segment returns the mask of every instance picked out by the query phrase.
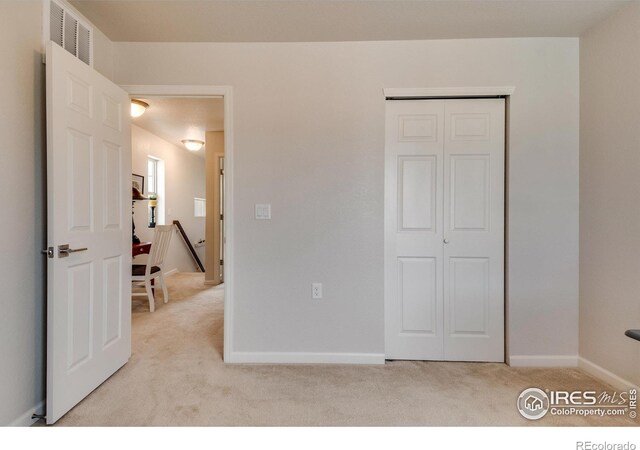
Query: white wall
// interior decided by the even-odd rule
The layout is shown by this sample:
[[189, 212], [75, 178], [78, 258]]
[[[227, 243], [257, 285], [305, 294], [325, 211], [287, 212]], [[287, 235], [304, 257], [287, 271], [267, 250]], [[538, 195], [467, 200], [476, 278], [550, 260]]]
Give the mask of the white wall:
[[[132, 172], [145, 176], [145, 196], [147, 192], [147, 159], [150, 155], [165, 162], [165, 224], [172, 224], [174, 219], [180, 221], [193, 244], [205, 238], [205, 218], [194, 218], [194, 197], [205, 198], [205, 161], [182, 147], [172, 144], [133, 124], [132, 129]], [[165, 264], [165, 271], [177, 270], [181, 272], [194, 272], [198, 270], [180, 235], [176, 233], [172, 239]], [[135, 213], [136, 235], [143, 241], [153, 241], [153, 229], [148, 228], [148, 202], [136, 202]], [[195, 249], [204, 264], [204, 246]], [[139, 257], [135, 262], [143, 262], [145, 257]]]
[[[384, 351], [383, 282], [383, 223], [384, 87], [417, 87], [515, 85], [517, 90], [511, 101], [511, 143], [509, 151], [508, 284], [510, 354], [518, 364], [575, 363], [578, 350], [578, 39], [569, 38], [543, 38], [391, 42], [218, 44], [198, 43], [115, 43], [116, 79], [120, 84], [189, 84], [230, 85], [234, 87], [235, 191], [235, 285], [234, 352], [263, 352], [262, 359], [274, 359], [270, 352], [301, 352], [303, 360], [310, 353], [381, 355]], [[272, 221], [257, 221], [252, 218], [254, 203], [272, 203]], [[324, 300], [311, 301], [310, 285], [314, 280], [324, 283]], [[560, 356], [560, 359], [530, 360], [528, 356]]]
[[[0, 282], [1, 290], [0, 343], [0, 425], [25, 425], [31, 423], [31, 414], [39, 410], [44, 399], [45, 371], [45, 334], [46, 258], [39, 252], [46, 247], [46, 167], [44, 66], [42, 62], [42, 0], [0, 1], [0, 15], [2, 22], [0, 29], [0, 162], [0, 208], [3, 212], [0, 228]], [[109, 48], [112, 44], [99, 32], [96, 38], [96, 68], [108, 72], [113, 70], [112, 53], [106, 54], [97, 48]]]
[[631, 383], [640, 386], [640, 343], [624, 336], [625, 329], [640, 328], [640, 211], [638, 204], [640, 190], [640, 2], [635, 2], [607, 20], [591, 29], [582, 36], [580, 42], [581, 107], [580, 162], [580, 352], [585, 368], [622, 387]]

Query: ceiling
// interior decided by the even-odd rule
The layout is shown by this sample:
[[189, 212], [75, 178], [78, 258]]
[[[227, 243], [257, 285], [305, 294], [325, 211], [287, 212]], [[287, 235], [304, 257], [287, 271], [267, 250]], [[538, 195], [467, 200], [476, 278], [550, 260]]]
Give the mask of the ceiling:
[[402, 40], [465, 38], [534, 37], [575, 37], [633, 0], [144, 0], [69, 0], [73, 5], [113, 41], [148, 42], [285, 42]]
[[[173, 144], [183, 147], [181, 140], [186, 139], [196, 139], [205, 141], [205, 131], [222, 131], [224, 127], [224, 102], [222, 98], [189, 98], [167, 97], [135, 97], [149, 103], [149, 109], [140, 117], [132, 119], [132, 123]], [[203, 158], [205, 154], [204, 148], [193, 153]]]

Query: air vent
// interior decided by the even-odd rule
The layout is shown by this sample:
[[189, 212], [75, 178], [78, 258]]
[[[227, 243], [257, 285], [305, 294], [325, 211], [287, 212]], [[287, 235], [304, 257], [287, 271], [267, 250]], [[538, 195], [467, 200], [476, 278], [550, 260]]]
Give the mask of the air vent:
[[50, 6], [50, 39], [88, 65], [92, 66], [92, 28], [88, 24], [84, 23], [75, 15], [64, 7], [52, 0]]

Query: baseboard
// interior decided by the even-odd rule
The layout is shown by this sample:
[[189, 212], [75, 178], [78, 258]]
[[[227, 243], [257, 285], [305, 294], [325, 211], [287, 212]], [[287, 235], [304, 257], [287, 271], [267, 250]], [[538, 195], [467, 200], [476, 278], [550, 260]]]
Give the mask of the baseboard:
[[536, 367], [549, 368], [572, 367], [578, 367], [578, 355], [515, 355], [513, 356], [508, 356], [507, 364], [513, 367]]
[[35, 405], [29, 408], [21, 415], [8, 425], [14, 427], [28, 427], [38, 420], [36, 419], [32, 419], [32, 415], [35, 413], [43, 415], [45, 414], [44, 407], [44, 401], [40, 401]]
[[583, 357], [579, 357], [579, 368], [593, 376], [609, 384], [615, 388], [621, 390], [628, 390], [633, 388], [640, 389], [638, 386], [627, 380], [588, 360]]
[[318, 353], [296, 352], [231, 352], [229, 358], [224, 362], [231, 363], [249, 363], [272, 364], [375, 364], [384, 364], [385, 360], [384, 354], [370, 353]]
[[166, 272], [164, 272], [164, 276], [167, 277], [169, 277], [178, 273], [179, 273], [179, 270], [176, 268], [173, 269]]

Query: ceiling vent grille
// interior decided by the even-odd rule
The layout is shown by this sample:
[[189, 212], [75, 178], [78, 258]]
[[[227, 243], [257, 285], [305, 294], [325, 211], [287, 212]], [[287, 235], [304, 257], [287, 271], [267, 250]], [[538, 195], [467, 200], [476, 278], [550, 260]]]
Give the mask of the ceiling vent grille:
[[54, 1], [50, 2], [50, 39], [59, 45], [73, 55], [88, 65], [92, 66], [92, 29], [88, 24], [84, 23], [72, 13]]

